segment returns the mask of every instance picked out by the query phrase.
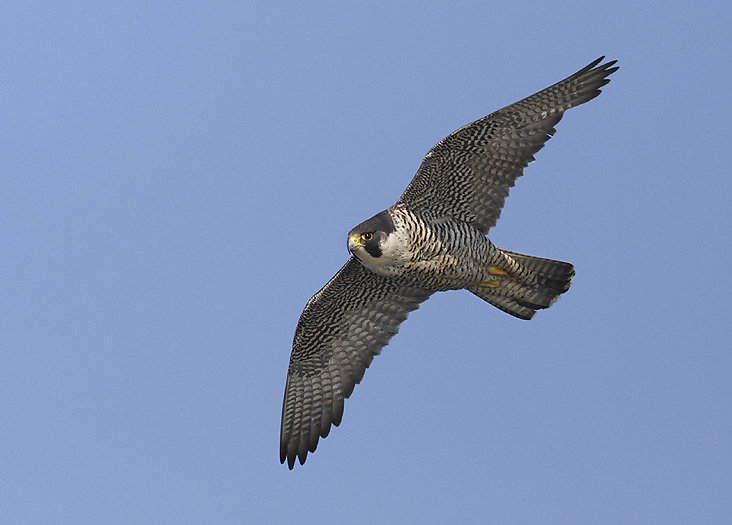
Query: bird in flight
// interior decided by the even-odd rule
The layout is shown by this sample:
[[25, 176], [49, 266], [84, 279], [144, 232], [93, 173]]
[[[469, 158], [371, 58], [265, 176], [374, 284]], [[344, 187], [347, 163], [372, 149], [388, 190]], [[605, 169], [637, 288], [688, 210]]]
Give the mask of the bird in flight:
[[296, 327], [286, 383], [281, 421], [280, 460], [292, 469], [297, 458], [302, 465], [309, 452], [315, 452], [319, 439], [328, 436], [331, 426], [341, 424], [345, 399], [349, 397], [376, 355], [386, 346], [410, 313], [437, 291], [465, 289], [505, 312], [521, 319], [531, 319], [537, 310], [550, 307], [569, 288], [575, 271], [572, 264], [500, 250], [485, 236], [496, 223], [510, 189], [555, 130], [565, 111], [595, 98], [617, 69], [615, 60], [602, 64], [603, 56], [561, 82], [465, 126], [446, 137], [428, 152], [415, 176], [395, 205], [350, 230], [347, 242], [352, 257], [330, 281], [308, 301]]

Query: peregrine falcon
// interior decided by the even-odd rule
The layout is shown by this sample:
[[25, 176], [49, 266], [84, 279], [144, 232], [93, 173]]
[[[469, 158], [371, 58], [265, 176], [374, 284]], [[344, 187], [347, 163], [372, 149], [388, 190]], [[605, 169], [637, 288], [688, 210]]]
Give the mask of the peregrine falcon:
[[465, 126], [443, 139], [428, 152], [415, 176], [395, 205], [350, 230], [347, 243], [351, 258], [333, 278], [307, 302], [296, 327], [285, 390], [281, 424], [280, 460], [292, 469], [297, 457], [302, 465], [309, 452], [315, 452], [320, 437], [326, 438], [332, 425], [341, 423], [345, 399], [349, 397], [376, 355], [386, 346], [410, 313], [437, 291], [466, 289], [497, 308], [520, 319], [531, 319], [537, 310], [550, 307], [569, 287], [575, 271], [572, 264], [500, 250], [485, 236], [498, 220], [507, 195], [526, 167], [551, 136], [566, 110], [595, 98], [617, 69], [615, 60], [602, 64], [603, 56], [561, 82]]

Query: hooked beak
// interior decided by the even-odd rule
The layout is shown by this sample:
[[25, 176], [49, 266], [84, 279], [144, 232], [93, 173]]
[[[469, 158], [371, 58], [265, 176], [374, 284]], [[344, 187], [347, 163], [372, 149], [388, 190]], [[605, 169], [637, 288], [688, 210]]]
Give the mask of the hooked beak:
[[348, 240], [348, 248], [349, 252], [353, 253], [355, 250], [364, 246], [363, 242], [360, 237], [354, 236], [350, 236]]

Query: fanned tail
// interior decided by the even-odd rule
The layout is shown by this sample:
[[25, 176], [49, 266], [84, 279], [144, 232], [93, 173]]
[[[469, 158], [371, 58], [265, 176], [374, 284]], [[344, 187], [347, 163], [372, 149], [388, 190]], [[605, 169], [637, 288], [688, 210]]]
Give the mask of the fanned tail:
[[469, 291], [503, 311], [516, 317], [527, 320], [532, 318], [538, 309], [544, 309], [550, 307], [570, 287], [572, 278], [575, 274], [574, 266], [569, 263], [520, 254], [513, 252], [502, 250], [503, 254], [519, 265], [519, 271], [509, 272], [507, 276], [503, 277], [496, 286], [478, 286], [469, 288]]

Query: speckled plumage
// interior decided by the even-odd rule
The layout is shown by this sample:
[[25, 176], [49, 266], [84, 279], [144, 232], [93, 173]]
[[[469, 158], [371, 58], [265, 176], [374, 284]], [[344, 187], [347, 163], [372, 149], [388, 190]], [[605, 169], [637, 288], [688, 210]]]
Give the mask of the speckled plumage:
[[396, 204], [353, 229], [349, 234], [349, 250], [354, 254], [342, 269], [307, 303], [296, 328], [288, 372], [281, 423], [280, 459], [292, 469], [297, 457], [303, 464], [308, 453], [315, 451], [319, 438], [328, 436], [331, 426], [341, 423], [344, 404], [372, 360], [399, 330], [399, 325], [434, 292], [455, 289], [466, 289], [507, 313], [523, 319], [530, 319], [537, 309], [548, 308], [569, 288], [574, 271], [572, 264], [519, 254], [497, 248], [484, 236], [496, 223], [511, 186], [554, 132], [565, 111], [600, 95], [600, 88], [609, 82], [608, 76], [618, 69], [614, 61], [599, 65], [604, 56], [563, 81], [459, 129], [434, 146], [425, 157], [418, 172]]

